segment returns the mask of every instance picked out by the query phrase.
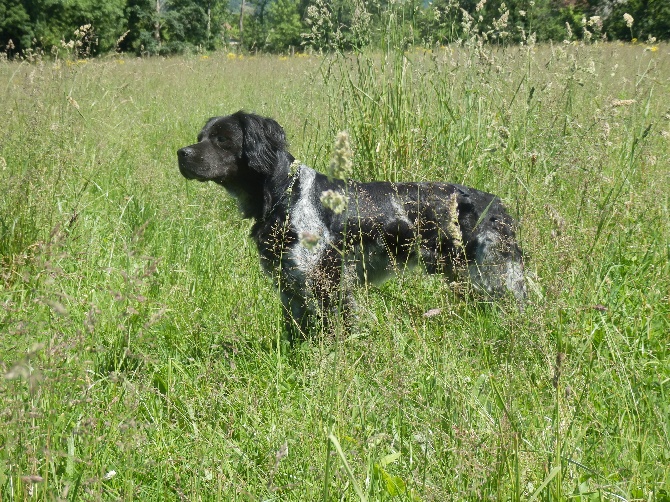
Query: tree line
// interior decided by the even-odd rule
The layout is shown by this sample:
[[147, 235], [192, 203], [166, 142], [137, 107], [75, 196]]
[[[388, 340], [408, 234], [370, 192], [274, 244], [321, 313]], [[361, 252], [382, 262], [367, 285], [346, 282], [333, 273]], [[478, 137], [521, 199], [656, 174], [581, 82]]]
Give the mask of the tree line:
[[209, 51], [225, 47], [246, 51], [282, 52], [302, 50], [307, 47], [316, 50], [348, 50], [385, 45], [390, 30], [404, 44], [431, 46], [461, 41], [474, 32], [492, 43], [601, 38], [644, 41], [670, 39], [670, 0], [432, 0], [173, 0], [0, 0], [0, 51], [11, 57], [30, 51], [54, 51], [72, 48], [85, 55], [97, 55], [114, 51], [148, 55], [164, 55], [195, 51]]

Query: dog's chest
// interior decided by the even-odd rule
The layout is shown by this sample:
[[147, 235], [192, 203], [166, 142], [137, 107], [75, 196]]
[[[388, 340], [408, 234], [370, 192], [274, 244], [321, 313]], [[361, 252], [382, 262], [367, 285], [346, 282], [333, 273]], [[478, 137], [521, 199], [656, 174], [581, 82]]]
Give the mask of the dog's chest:
[[323, 208], [320, 201], [316, 198], [314, 184], [316, 172], [310, 168], [302, 167], [300, 173], [300, 195], [289, 210], [291, 230], [297, 235], [299, 242], [287, 249], [288, 257], [300, 271], [306, 273], [312, 270], [317, 266], [327, 246], [332, 240], [332, 236], [323, 218]]

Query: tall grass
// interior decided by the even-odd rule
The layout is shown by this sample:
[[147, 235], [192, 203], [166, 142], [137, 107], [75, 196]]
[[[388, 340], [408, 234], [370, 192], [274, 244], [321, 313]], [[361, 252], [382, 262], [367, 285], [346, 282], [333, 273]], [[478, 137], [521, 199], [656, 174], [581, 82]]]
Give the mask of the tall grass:
[[[670, 47], [612, 44], [508, 47], [483, 45], [403, 51], [393, 41], [386, 52], [298, 58], [234, 57], [223, 54], [176, 59], [11, 62], [0, 64], [3, 132], [0, 140], [2, 288], [0, 302], [0, 499], [79, 499], [447, 500], [454, 499], [565, 500], [667, 500], [670, 487], [670, 345], [669, 117]], [[232, 200], [214, 186], [186, 183], [176, 169], [175, 149], [192, 142], [206, 118], [243, 108], [273, 117], [285, 126], [295, 157], [325, 171], [336, 131], [348, 130], [355, 150], [355, 177], [366, 179], [455, 181], [500, 194], [521, 224], [521, 243], [528, 257], [530, 304], [523, 314], [503, 304], [487, 310], [458, 298], [443, 280], [412, 274], [361, 292], [355, 329], [341, 337], [315, 337], [285, 353], [274, 344], [283, 325], [278, 298], [259, 268], [257, 255]]]

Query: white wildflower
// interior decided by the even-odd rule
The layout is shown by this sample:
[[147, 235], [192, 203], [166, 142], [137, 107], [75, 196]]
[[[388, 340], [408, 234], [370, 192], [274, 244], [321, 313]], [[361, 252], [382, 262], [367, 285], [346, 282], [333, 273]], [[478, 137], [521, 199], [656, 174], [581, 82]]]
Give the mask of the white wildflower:
[[309, 5], [307, 9], [307, 14], [306, 19], [309, 25], [312, 21], [312, 18], [316, 18], [319, 14], [318, 8], [314, 5]]
[[[502, 14], [500, 18], [497, 20], [494, 19], [493, 22], [494, 28], [499, 31], [503, 30], [507, 27], [509, 18], [509, 11], [505, 10]], [[504, 8], [504, 3], [502, 7], [501, 5], [501, 9]]]
[[102, 479], [105, 481], [109, 480], [116, 476], [116, 474], [117, 474], [115, 470], [111, 470], [105, 474]]
[[[595, 62], [594, 60], [590, 60], [588, 64], [584, 69], [585, 72], [590, 74], [592, 75], [596, 75], [596, 69]], [[585, 32], [587, 32], [586, 29]]]
[[623, 17], [626, 24], [628, 28], [631, 28], [634, 22], [634, 18], [628, 13], [624, 13]]
[[432, 317], [439, 315], [442, 311], [442, 309], [440, 308], [435, 308], [429, 310], [423, 314], [423, 317], [429, 318]]
[[596, 28], [597, 31], [601, 31], [603, 24], [602, 18], [599, 16], [591, 16], [588, 21], [588, 25], [592, 27]]
[[461, 25], [463, 29], [463, 31], [466, 36], [470, 33], [472, 25], [472, 23], [474, 19], [466, 10], [461, 8], [463, 19], [461, 23]]

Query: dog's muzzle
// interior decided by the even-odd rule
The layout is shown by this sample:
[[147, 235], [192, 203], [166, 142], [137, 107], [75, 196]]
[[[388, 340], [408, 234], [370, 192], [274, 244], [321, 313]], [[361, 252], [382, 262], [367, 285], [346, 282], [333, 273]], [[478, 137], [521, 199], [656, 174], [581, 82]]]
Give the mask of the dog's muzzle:
[[178, 164], [181, 174], [188, 179], [192, 179], [201, 180], [202, 178], [192, 169], [191, 165], [198, 162], [200, 160], [195, 150], [190, 146], [179, 149], [177, 152], [178, 160]]

